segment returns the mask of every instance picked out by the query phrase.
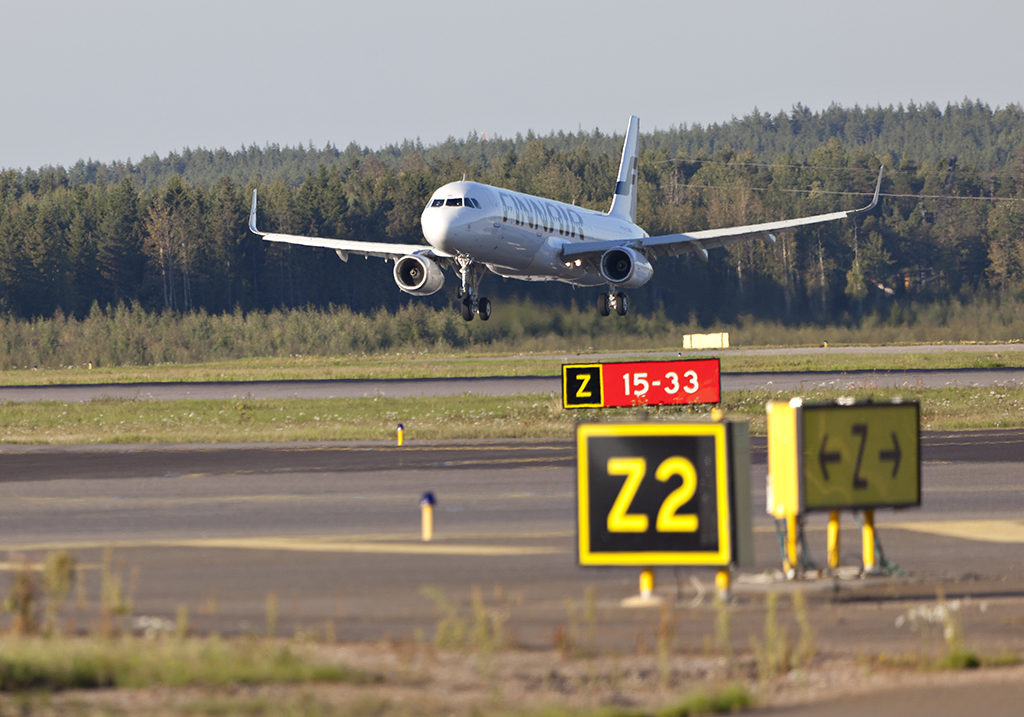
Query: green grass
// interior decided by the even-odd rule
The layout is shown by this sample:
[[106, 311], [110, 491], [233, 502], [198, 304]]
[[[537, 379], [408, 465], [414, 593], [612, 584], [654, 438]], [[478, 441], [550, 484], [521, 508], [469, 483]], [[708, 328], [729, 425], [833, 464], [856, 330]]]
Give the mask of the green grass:
[[88, 688], [130, 688], [154, 686], [182, 687], [187, 686], [218, 687], [234, 685], [300, 684], [318, 682], [336, 682], [366, 684], [379, 681], [379, 677], [333, 663], [314, 660], [301, 656], [288, 647], [267, 641], [224, 641], [214, 638], [203, 639], [144, 641], [133, 638], [102, 640], [87, 638], [49, 640], [38, 638], [6, 638], [0, 641], [0, 692], [13, 692], [35, 690], [53, 691]]
[[[711, 407], [653, 407], [649, 409], [564, 410], [557, 394], [528, 394], [508, 397], [464, 396], [393, 398], [145, 401], [141, 400], [98, 400], [81, 403], [44, 402], [0, 403], [0, 443], [78, 444], [101, 443], [187, 443], [362, 440], [394, 441], [397, 423], [404, 424], [406, 441], [442, 439], [570, 438], [577, 421], [632, 419], [644, 414], [653, 419], [707, 417]], [[998, 388], [945, 388], [929, 390], [819, 390], [801, 394], [807, 402], [830, 401], [844, 395], [883, 402], [898, 398], [922, 402], [922, 430], [1012, 428], [1024, 426], [1024, 395], [1019, 390]], [[790, 399], [794, 392], [761, 390], [725, 392], [722, 407], [728, 417], [749, 420], [753, 434], [765, 434], [765, 402]]]
[[844, 353], [843, 347], [821, 348], [812, 353], [769, 355], [730, 355], [727, 351], [722, 355], [721, 368], [724, 373], [810, 371], [838, 371], [944, 369], [980, 369], [1024, 366], [1024, 351], [996, 351], [977, 346], [968, 351], [905, 352], [885, 353]]
[[80, 366], [55, 369], [24, 369], [0, 371], [0, 385], [49, 385], [123, 383], [210, 382], [419, 378], [443, 378], [481, 376], [558, 375], [561, 361], [547, 359], [491, 358], [461, 354], [410, 354], [397, 353], [372, 356], [336, 358], [320, 357], [258, 358], [230, 360], [196, 364], [162, 364], [146, 366], [123, 366], [88, 369]]
[[660, 709], [654, 711], [642, 709], [611, 707], [583, 711], [571, 709], [552, 708], [510, 713], [501, 712], [498, 714], [516, 714], [523, 717], [693, 717], [698, 715], [727, 714], [750, 709], [754, 706], [754, 699], [744, 687], [739, 685], [732, 685], [713, 692], [699, 692]]
[[88, 443], [316, 441], [329, 440], [394, 440], [398, 422], [406, 426], [406, 440], [450, 438], [530, 438], [565, 434], [572, 424], [572, 416], [563, 413], [559, 403], [550, 395], [526, 395], [504, 398], [463, 396], [405, 399], [367, 398], [307, 400], [302, 399], [177, 401], [100, 400], [83, 403], [0, 403], [0, 443]]

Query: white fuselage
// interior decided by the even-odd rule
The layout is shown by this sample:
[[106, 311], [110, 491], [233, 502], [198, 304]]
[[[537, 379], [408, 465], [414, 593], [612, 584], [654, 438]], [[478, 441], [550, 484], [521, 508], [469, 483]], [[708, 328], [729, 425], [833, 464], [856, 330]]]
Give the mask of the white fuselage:
[[599, 273], [590, 270], [580, 261], [564, 261], [561, 252], [564, 245], [574, 242], [601, 240], [620, 240], [648, 236], [641, 228], [625, 219], [563, 203], [474, 182], [462, 181], [446, 184], [434, 192], [420, 218], [425, 240], [438, 251], [455, 256], [464, 256], [485, 265], [497, 275], [526, 280], [554, 280], [586, 286], [608, 283]]

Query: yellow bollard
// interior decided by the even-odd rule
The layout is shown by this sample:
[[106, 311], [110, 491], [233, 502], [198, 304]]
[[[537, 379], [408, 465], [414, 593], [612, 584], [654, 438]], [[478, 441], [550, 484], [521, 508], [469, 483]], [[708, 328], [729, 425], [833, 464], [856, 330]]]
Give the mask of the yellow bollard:
[[399, 447], [403, 446], [404, 442], [404, 428], [403, 424], [397, 424], [397, 446]]
[[654, 574], [652, 569], [646, 569], [641, 572], [639, 583], [640, 598], [646, 600], [651, 598], [653, 594], [654, 584]]
[[719, 599], [726, 601], [729, 599], [731, 586], [731, 573], [728, 567], [717, 572], [715, 580], [716, 589], [716, 593]]
[[877, 570], [877, 566], [875, 562], [875, 542], [874, 509], [868, 509], [864, 511], [864, 521], [862, 533], [863, 571], [868, 574], [873, 573]]
[[420, 500], [421, 514], [421, 533], [423, 542], [428, 542], [432, 541], [434, 530], [433, 520], [434, 506], [436, 502], [433, 492], [429, 492], [424, 493]]
[[827, 547], [828, 565], [830, 569], [834, 570], [838, 568], [840, 563], [839, 510], [830, 511], [827, 529]]
[[654, 573], [652, 569], [648, 568], [642, 571], [639, 578], [639, 594], [626, 598], [621, 601], [621, 606], [629, 608], [647, 608], [656, 607], [664, 603], [661, 598], [653, 594], [654, 588]]

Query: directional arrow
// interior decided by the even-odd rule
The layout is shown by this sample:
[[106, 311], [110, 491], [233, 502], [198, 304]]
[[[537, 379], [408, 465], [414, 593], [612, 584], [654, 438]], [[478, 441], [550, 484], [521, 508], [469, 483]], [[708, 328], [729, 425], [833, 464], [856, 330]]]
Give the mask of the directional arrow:
[[899, 468], [902, 456], [896, 432], [892, 432], [891, 435], [893, 446], [893, 450], [884, 450], [879, 452], [879, 460], [884, 462], [889, 461], [893, 462], [892, 478], [896, 478]]
[[824, 434], [819, 451], [819, 462], [822, 473], [826, 481], [830, 479], [828, 471], [828, 464], [841, 463], [841, 454], [838, 452], [826, 452], [826, 445], [828, 441], [828, 434]]

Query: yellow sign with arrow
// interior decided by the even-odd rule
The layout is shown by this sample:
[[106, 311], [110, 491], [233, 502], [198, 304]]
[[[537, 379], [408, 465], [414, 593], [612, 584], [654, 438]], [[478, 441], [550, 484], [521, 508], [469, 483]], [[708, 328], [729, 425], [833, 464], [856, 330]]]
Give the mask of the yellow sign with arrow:
[[803, 406], [800, 412], [802, 427], [800, 458], [804, 477], [802, 503], [803, 511], [918, 506], [921, 500], [920, 479], [919, 407], [916, 402], [843, 406]]

